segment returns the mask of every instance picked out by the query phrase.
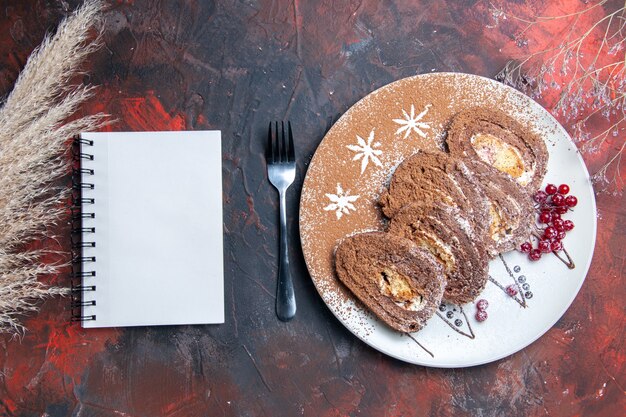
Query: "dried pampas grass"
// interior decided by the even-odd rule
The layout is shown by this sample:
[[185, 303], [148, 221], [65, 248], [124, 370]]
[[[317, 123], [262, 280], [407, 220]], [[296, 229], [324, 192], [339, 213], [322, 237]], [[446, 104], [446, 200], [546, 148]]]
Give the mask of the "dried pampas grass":
[[100, 21], [101, 2], [97, 0], [89, 0], [62, 22], [53, 36], [47, 36], [39, 47], [31, 54], [12, 91], [0, 109], [0, 332], [21, 334], [25, 329], [19, 318], [24, 314], [37, 311], [41, 300], [51, 296], [67, 294], [68, 288], [49, 286], [39, 281], [40, 276], [58, 273], [68, 263], [58, 262], [51, 263], [43, 258], [51, 251], [31, 248], [34, 241], [53, 237], [50, 230], [62, 219], [67, 217], [67, 203], [70, 191], [70, 186], [58, 186], [59, 179], [67, 175], [71, 168], [71, 159], [68, 154], [68, 145], [72, 137], [83, 131], [95, 129], [105, 123], [103, 114], [69, 120], [82, 103], [93, 95], [94, 87], [72, 84], [72, 79], [80, 74], [80, 65], [98, 46], [99, 36], [92, 36]]

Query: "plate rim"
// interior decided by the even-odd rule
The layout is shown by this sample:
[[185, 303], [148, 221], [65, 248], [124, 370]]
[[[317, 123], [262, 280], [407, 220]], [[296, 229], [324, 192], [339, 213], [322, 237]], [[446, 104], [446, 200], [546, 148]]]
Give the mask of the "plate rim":
[[[450, 76], [455, 77], [459, 76], [475, 78], [499, 87], [503, 87], [516, 96], [530, 100], [540, 108], [556, 126], [559, 131], [563, 134], [575, 149], [576, 157], [581, 164], [585, 175], [588, 181], [586, 185], [591, 192], [591, 207], [593, 215], [592, 236], [593, 245], [584, 268], [583, 277], [560, 313], [554, 315], [555, 319], [549, 321], [547, 326], [539, 331], [537, 335], [527, 341], [520, 347], [516, 347], [511, 352], [495, 355], [484, 359], [461, 364], [446, 362], [435, 364], [406, 358], [401, 357], [376, 343], [369, 340], [352, 330], [327, 302], [311, 272], [306, 256], [303, 250], [303, 256], [307, 270], [317, 292], [325, 305], [340, 323], [345, 328], [365, 344], [386, 355], [403, 362], [427, 367], [448, 369], [461, 368], [467, 368], [492, 363], [517, 353], [531, 345], [544, 335], [563, 317], [578, 295], [587, 277], [594, 256], [597, 237], [597, 207], [595, 193], [587, 165], [581, 155], [580, 150], [567, 131], [555, 117], [544, 107], [532, 98], [509, 86], [487, 77], [474, 74], [459, 72], [432, 72], [400, 78], [377, 88], [368, 93], [351, 105], [333, 124], [326, 132], [318, 144], [308, 165], [309, 168], [313, 164], [317, 150], [323, 143], [327, 136], [340, 121], [345, 117], [348, 112], [362, 101], [381, 90], [395, 83], [409, 79], [428, 78], [434, 76]], [[298, 228], [300, 236], [302, 236], [302, 221], [303, 193], [307, 180], [309, 171], [307, 168], [303, 182], [299, 200], [299, 224]], [[300, 245], [302, 248], [302, 242], [300, 238]]]

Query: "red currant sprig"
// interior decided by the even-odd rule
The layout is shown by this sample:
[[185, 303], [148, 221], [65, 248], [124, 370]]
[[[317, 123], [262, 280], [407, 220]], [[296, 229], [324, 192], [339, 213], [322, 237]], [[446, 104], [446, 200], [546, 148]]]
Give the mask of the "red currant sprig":
[[519, 250], [524, 253], [527, 253], [530, 260], [535, 261], [539, 260], [544, 253], [557, 252], [563, 249], [562, 241], [565, 237], [567, 232], [571, 231], [574, 227], [574, 223], [570, 220], [564, 220], [561, 216], [574, 208], [578, 203], [577, 198], [573, 195], [568, 195], [571, 187], [567, 184], [560, 184], [558, 187], [553, 184], [547, 184], [544, 190], [537, 191], [533, 196], [534, 201], [538, 204], [539, 215], [537, 220], [540, 225], [545, 225], [545, 228], [541, 229], [542, 233], [535, 248], [533, 246], [531, 242], [525, 242], [521, 245]]

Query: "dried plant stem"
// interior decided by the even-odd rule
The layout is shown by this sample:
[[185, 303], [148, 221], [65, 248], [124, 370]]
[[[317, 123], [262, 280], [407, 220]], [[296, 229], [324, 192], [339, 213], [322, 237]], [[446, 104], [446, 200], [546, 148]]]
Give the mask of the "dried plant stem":
[[[595, 152], [602, 148], [606, 141], [618, 135], [626, 129], [626, 4], [616, 4], [608, 0], [603, 0], [583, 9], [557, 16], [538, 16], [526, 18], [507, 13], [491, 3], [493, 17], [510, 17], [512, 22], [521, 22], [523, 26], [516, 37], [516, 45], [523, 49], [533, 49], [515, 61], [510, 61], [495, 78], [519, 89], [534, 98], [541, 97], [545, 100], [552, 100], [552, 110], [565, 121], [569, 122], [574, 139], [580, 142], [582, 152]], [[622, 186], [620, 172], [621, 153], [626, 149], [623, 145], [618, 146], [618, 153], [594, 175], [594, 179], [605, 185], [615, 185], [618, 189]], [[548, 31], [554, 28], [555, 23], [566, 22], [565, 28], [552, 36], [552, 44], [541, 46], [530, 45], [525, 36], [532, 34], [532, 29], [536, 26]], [[586, 123], [596, 121], [600, 117], [608, 121], [608, 127], [598, 133], [591, 130]], [[609, 180], [607, 173], [612, 164], [615, 171]]]
[[[621, 171], [621, 161], [623, 154], [626, 149], [626, 141], [621, 146], [619, 150], [606, 162], [594, 176], [596, 181], [609, 181], [618, 184], [621, 182], [621, 178], [618, 176]], [[613, 171], [612, 177], [609, 177], [608, 169], [613, 165], [617, 166]]]
[[71, 80], [80, 73], [80, 66], [87, 56], [97, 49], [99, 36], [95, 28], [99, 23], [101, 4], [99, 0], [89, 0], [60, 24], [54, 36], [47, 36], [39, 47], [31, 54], [12, 91], [0, 109], [0, 331], [21, 334], [25, 329], [19, 318], [24, 314], [37, 311], [40, 300], [51, 296], [68, 294], [68, 288], [49, 286], [39, 280], [44, 275], [54, 275], [68, 263], [66, 253], [61, 257], [67, 260], [53, 263], [44, 259], [59, 252], [29, 248], [29, 244], [35, 240], [55, 239], [50, 230], [67, 214], [66, 203], [71, 188], [57, 184], [71, 170], [71, 160], [67, 153], [69, 139], [82, 131], [95, 129], [104, 123], [104, 115], [100, 114], [68, 121], [81, 104], [93, 95], [94, 87], [72, 84]]

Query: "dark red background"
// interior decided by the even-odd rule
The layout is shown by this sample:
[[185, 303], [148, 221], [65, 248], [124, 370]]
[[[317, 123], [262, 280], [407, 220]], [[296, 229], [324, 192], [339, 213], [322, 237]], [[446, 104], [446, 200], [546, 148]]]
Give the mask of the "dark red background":
[[[399, 1], [115, 1], [106, 13], [105, 46], [88, 62], [86, 82], [101, 85], [97, 97], [81, 109], [84, 114], [105, 110], [118, 120], [114, 130], [222, 129], [223, 139], [226, 323], [222, 325], [91, 330], [68, 324], [68, 299], [51, 299], [43, 304], [41, 314], [24, 319], [29, 329], [24, 338], [0, 338], [0, 415], [15, 416], [204, 416], [338, 416], [357, 415], [380, 416], [544, 416], [619, 416], [625, 411], [624, 334], [624, 276], [626, 218], [623, 197], [598, 194], [599, 230], [594, 260], [587, 280], [571, 308], [545, 336], [521, 352], [489, 365], [459, 370], [432, 369], [405, 364], [381, 354], [356, 339], [332, 315], [316, 293], [303, 262], [297, 237], [297, 199], [308, 162], [327, 129], [351, 104], [374, 89], [405, 76], [434, 71], [462, 71], [493, 77], [516, 52], [507, 27], [490, 28], [489, 2], [465, 0]], [[294, 125], [299, 155], [299, 174], [290, 194], [293, 267], [299, 310], [296, 319], [285, 325], [274, 316], [274, 289], [277, 265], [277, 196], [264, 177], [263, 134], [269, 120], [290, 119]], [[77, 3], [76, 1], [0, 1], [0, 95], [8, 94], [29, 53]], [[608, 159], [608, 152], [585, 157], [592, 173]], [[516, 3], [516, 11], [543, 11], [544, 2]], [[552, 2], [552, 10], [575, 2]], [[552, 35], [536, 32], [539, 40]]]

